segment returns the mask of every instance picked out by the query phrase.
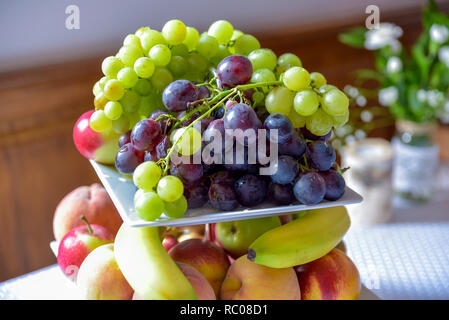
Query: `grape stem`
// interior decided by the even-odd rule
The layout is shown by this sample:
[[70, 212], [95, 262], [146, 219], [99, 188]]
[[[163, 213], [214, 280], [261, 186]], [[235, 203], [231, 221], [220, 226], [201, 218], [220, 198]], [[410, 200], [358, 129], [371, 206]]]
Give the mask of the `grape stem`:
[[[184, 132], [186, 132], [196, 124], [196, 123], [212, 113], [216, 109], [224, 103], [234, 95], [249, 89], [261, 87], [280, 85], [284, 82], [280, 81], [269, 81], [267, 82], [263, 82], [250, 84], [240, 85], [228, 90], [222, 91], [218, 94], [212, 98], [206, 100], [198, 107], [193, 109], [189, 112], [176, 123], [171, 130], [171, 132], [181, 123], [190, 118], [193, 114], [206, 106], [213, 105], [210, 108], [186, 127]], [[169, 163], [171, 155], [175, 149], [176, 145], [178, 144], [181, 139], [182, 135], [180, 135], [167, 154], [167, 156], [160, 162], [164, 162], [164, 169], [163, 174], [166, 175], [169, 168]]]

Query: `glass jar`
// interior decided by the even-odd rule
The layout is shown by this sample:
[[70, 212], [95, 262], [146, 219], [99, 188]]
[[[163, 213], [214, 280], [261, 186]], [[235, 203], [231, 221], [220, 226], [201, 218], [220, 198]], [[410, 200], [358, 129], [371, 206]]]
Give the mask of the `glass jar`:
[[435, 174], [438, 165], [439, 149], [435, 142], [436, 124], [432, 123], [421, 124], [402, 120], [396, 121], [396, 134], [392, 141], [394, 152], [393, 175], [393, 186], [395, 194], [401, 198], [417, 202], [425, 202], [431, 199]]

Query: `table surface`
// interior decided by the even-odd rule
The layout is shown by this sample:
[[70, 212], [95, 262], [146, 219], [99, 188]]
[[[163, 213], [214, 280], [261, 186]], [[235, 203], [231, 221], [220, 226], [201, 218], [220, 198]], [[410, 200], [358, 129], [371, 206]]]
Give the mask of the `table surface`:
[[[360, 273], [364, 289], [361, 298], [368, 299], [449, 299], [449, 164], [444, 164], [439, 170], [437, 177], [435, 195], [432, 201], [424, 205], [416, 205], [408, 206], [396, 203], [393, 218], [389, 223], [363, 228], [352, 228], [345, 237], [348, 254], [355, 263]], [[46, 268], [0, 283], [0, 299], [79, 299], [75, 285], [65, 278], [57, 265], [53, 265]]]

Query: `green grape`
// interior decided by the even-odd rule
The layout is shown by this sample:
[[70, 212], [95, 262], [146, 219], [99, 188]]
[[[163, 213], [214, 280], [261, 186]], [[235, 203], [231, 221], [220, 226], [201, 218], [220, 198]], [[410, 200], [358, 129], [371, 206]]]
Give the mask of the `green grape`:
[[129, 122], [130, 120], [130, 125], [129, 130], [132, 130], [137, 122], [138, 122], [143, 119], [142, 118], [138, 112], [136, 112], [128, 114]]
[[244, 34], [242, 31], [235, 29], [234, 30], [232, 36], [230, 40], [231, 41], [236, 41], [238, 38]]
[[349, 105], [349, 100], [347, 96], [343, 92], [338, 89], [334, 89], [327, 92], [323, 95], [322, 102], [322, 106], [324, 111], [331, 116], [335, 116], [344, 115], [348, 109]]
[[132, 45], [127, 45], [122, 47], [119, 51], [117, 55], [125, 66], [129, 67], [133, 67], [136, 60], [144, 55], [142, 49], [136, 46]]
[[252, 99], [256, 105], [259, 105], [265, 98], [265, 94], [259, 91], [257, 91], [253, 93]]
[[186, 30], [186, 35], [184, 40], [183, 43], [184, 44], [187, 46], [190, 51], [192, 51], [195, 49], [200, 37], [199, 34], [199, 33], [195, 28], [191, 27], [187, 27]]
[[115, 78], [119, 70], [124, 66], [121, 60], [118, 58], [114, 56], [110, 56], [106, 58], [105, 58], [102, 63], [102, 71], [104, 75], [110, 78]]
[[147, 96], [142, 98], [141, 97], [140, 106], [139, 104], [138, 114], [142, 117], [147, 118], [152, 112], [157, 110], [160, 109], [157, 105], [158, 104], [153, 103], [153, 100], [151, 96]]
[[120, 81], [115, 79], [110, 79], [112, 80], [107, 81], [104, 87], [104, 95], [110, 100], [115, 101], [119, 100], [123, 97], [125, 90], [124, 86], [123, 85]]
[[130, 88], [134, 87], [138, 80], [138, 76], [134, 70], [131, 68], [127, 67], [120, 70], [117, 75], [117, 78], [122, 84], [125, 88]]
[[184, 57], [180, 56], [172, 56], [171, 60], [168, 67], [171, 72], [176, 76], [178, 76], [182, 75], [188, 71], [189, 66], [188, 62]]
[[263, 68], [267, 69], [272, 70], [276, 67], [277, 59], [277, 58], [273, 51], [269, 49], [257, 49], [253, 51], [248, 55], [248, 59], [252, 62], [253, 70], [263, 69]]
[[113, 131], [119, 134], [121, 134], [125, 133], [129, 130], [130, 124], [130, 122], [128, 118], [125, 114], [122, 114], [117, 120], [113, 120], [112, 123], [112, 127]]
[[143, 34], [145, 32], [151, 30], [147, 25], [146, 27], [142, 27], [137, 30], [136, 29], [135, 35], [139, 37], [140, 38]]
[[168, 175], [161, 178], [157, 186], [157, 193], [163, 201], [172, 202], [177, 200], [183, 196], [184, 188], [182, 181], [176, 176]]
[[327, 84], [327, 81], [325, 77], [321, 73], [317, 72], [312, 72], [310, 75], [312, 84], [315, 88], [319, 88]]
[[105, 76], [101, 78], [98, 82], [102, 90], [104, 89], [104, 86], [107, 81], [111, 79], [112, 78], [110, 78], [106, 76]]
[[139, 107], [140, 103], [140, 97], [137, 93], [133, 91], [128, 89], [125, 93], [120, 101], [120, 102], [125, 113], [133, 113], [137, 111]]
[[274, 74], [271, 70], [263, 68], [264, 69], [259, 69], [253, 72], [253, 74], [251, 78], [251, 83], [258, 83], [262, 82], [275, 81], [276, 79], [275, 75]]
[[133, 174], [133, 179], [134, 183], [137, 187], [146, 191], [152, 191], [159, 181], [161, 177], [162, 173], [161, 169], [155, 162], [151, 161], [146, 161], [137, 166]]
[[93, 112], [90, 118], [89, 122], [91, 129], [97, 132], [101, 132], [106, 130], [110, 128], [112, 124], [111, 120], [106, 116], [104, 111], [102, 110], [95, 110], [97, 111]]
[[286, 87], [291, 90], [296, 91], [300, 91], [305, 89], [309, 86], [310, 82], [310, 75], [307, 70], [301, 67], [292, 67], [285, 72], [283, 78], [283, 82]]
[[142, 78], [147, 78], [151, 77], [154, 72], [155, 68], [155, 65], [153, 61], [149, 58], [145, 57], [140, 57], [142, 58], [137, 59], [134, 65], [134, 70], [137, 75]]
[[116, 101], [109, 101], [106, 105], [104, 109], [104, 112], [106, 116], [107, 117], [111, 120], [116, 120], [120, 118], [123, 112], [122, 107], [120, 103]]
[[349, 118], [349, 109], [347, 109], [347, 110], [343, 115], [339, 115], [333, 116], [332, 117], [334, 127], [338, 128], [344, 125], [348, 122]]
[[196, 71], [197, 72], [202, 72], [206, 70], [207, 70], [209, 62], [205, 57], [198, 53], [191, 53], [187, 59], [190, 67], [191, 69]]
[[181, 218], [185, 213], [187, 211], [188, 205], [186, 198], [182, 195], [178, 200], [171, 202], [165, 202], [165, 215], [168, 217], [175, 219]]
[[280, 113], [286, 116], [288, 116], [292, 109], [294, 95], [291, 91], [284, 87], [280, 86], [275, 88], [271, 90], [269, 94], [266, 96], [265, 103], [266, 108], [269, 113]]
[[299, 115], [293, 108], [287, 117], [291, 122], [294, 128], [300, 128], [304, 127], [306, 120], [306, 118], [300, 115]]
[[144, 193], [145, 193], [145, 191], [141, 189], [137, 189], [137, 190], [134, 195], [133, 200], [134, 205], [135, 205], [139, 197]]
[[207, 34], [203, 34], [200, 38], [197, 44], [196, 48], [198, 52], [202, 55], [207, 58], [211, 58], [213, 56], [218, 52], [218, 48], [219, 44], [217, 40], [214, 37]]
[[176, 55], [177, 56], [187, 57], [189, 53], [189, 51], [188, 47], [184, 44], [179, 44], [177, 45], [173, 45], [175, 46], [171, 47], [171, 55], [174, 56]]
[[244, 34], [239, 37], [236, 40], [233, 47], [235, 51], [235, 54], [243, 55], [246, 56], [250, 54], [251, 52], [260, 48], [260, 44], [258, 40], [253, 36], [249, 34]]
[[300, 59], [295, 54], [291, 53], [287, 53], [283, 54], [279, 57], [277, 62], [278, 66], [284, 65], [297, 66], [302, 67], [302, 63]]
[[190, 129], [181, 128], [174, 131], [171, 136], [171, 141], [174, 146], [175, 144], [175, 149], [182, 155], [192, 155], [197, 152], [201, 148], [202, 144], [202, 137], [200, 132], [195, 128], [191, 127]]
[[217, 21], [216, 21], [210, 26], [208, 30], [208, 34], [213, 37], [217, 40], [219, 44], [224, 45], [225, 45], [229, 42], [233, 35], [234, 29], [231, 23], [225, 20], [219, 20]]
[[331, 90], [336, 89], [338, 90], [338, 88], [332, 85], [326, 84], [320, 87], [319, 88], [319, 92], [322, 94], [324, 94]]
[[103, 110], [105, 106], [109, 100], [105, 95], [104, 92], [100, 92], [99, 94], [95, 96], [94, 101], [94, 105], [97, 110]]
[[166, 23], [162, 29], [162, 34], [169, 44], [175, 45], [183, 42], [186, 36], [186, 27], [184, 23], [182, 21], [174, 19], [167, 22]]
[[125, 38], [123, 44], [124, 45], [130, 45], [138, 47], [142, 49], [142, 45], [141, 44], [140, 39], [137, 35], [133, 34], [128, 34]]
[[100, 85], [100, 81], [97, 81], [94, 85], [92, 90], [94, 95], [95, 96], [96, 96], [101, 93], [103, 92], [103, 90]]
[[159, 218], [165, 209], [164, 201], [161, 198], [157, 193], [151, 191], [149, 192], [144, 192], [139, 194], [136, 198], [135, 204], [135, 208], [140, 218], [146, 221], [153, 221]]
[[159, 68], [156, 68], [151, 79], [151, 82], [153, 86], [158, 92], [162, 92], [165, 88], [166, 86], [172, 82], [173, 82], [173, 77], [169, 70], [165, 69], [167, 68], [163, 68], [157, 67]]
[[319, 136], [323, 136], [327, 134], [331, 129], [333, 124], [332, 119], [330, 116], [320, 109], [318, 109], [314, 114], [306, 118], [306, 127], [309, 131], [315, 135]]
[[211, 59], [212, 64], [216, 66], [219, 63], [226, 57], [232, 54], [230, 52], [228, 47], [223, 45], [219, 45], [218, 47], [218, 51], [217, 52]]
[[148, 80], [144, 79], [138, 79], [138, 80], [133, 89], [135, 91], [140, 95], [142, 96], [146, 96], [150, 93], [151, 89], [151, 84]]
[[143, 49], [147, 56], [149, 52], [152, 47], [158, 44], [167, 44], [167, 42], [161, 33], [155, 30], [148, 30], [144, 31], [140, 38]]
[[309, 116], [316, 112], [319, 106], [319, 99], [317, 94], [311, 89], [306, 89], [297, 93], [296, 94], [294, 100], [294, 109], [299, 115], [304, 116]]
[[151, 48], [149, 52], [149, 56], [152, 60], [156, 66], [165, 66], [170, 62], [171, 56], [171, 51], [166, 45], [162, 44], [158, 44]]

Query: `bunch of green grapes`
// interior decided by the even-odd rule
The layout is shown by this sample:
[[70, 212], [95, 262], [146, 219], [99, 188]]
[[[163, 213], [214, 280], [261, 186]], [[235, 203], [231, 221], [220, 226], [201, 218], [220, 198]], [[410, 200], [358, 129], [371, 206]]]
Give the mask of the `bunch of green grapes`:
[[253, 36], [234, 29], [231, 23], [224, 20], [220, 20], [213, 23], [207, 32], [200, 35], [196, 28], [187, 26], [181, 20], [169, 20], [160, 31], [144, 27], [125, 37], [123, 45], [115, 56], [110, 56], [104, 59], [101, 66], [104, 76], [94, 84], [93, 89], [95, 111], [90, 120], [90, 125], [93, 130], [100, 132], [112, 129], [118, 134], [122, 134], [132, 129], [135, 124], [140, 120], [148, 117], [153, 111], [164, 108], [161, 95], [166, 86], [177, 79], [184, 79], [196, 82], [204, 82], [210, 72], [210, 68], [216, 67], [222, 59], [232, 54], [248, 55], [252, 51], [261, 47], [259, 41]]

